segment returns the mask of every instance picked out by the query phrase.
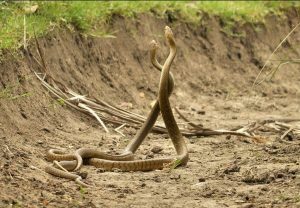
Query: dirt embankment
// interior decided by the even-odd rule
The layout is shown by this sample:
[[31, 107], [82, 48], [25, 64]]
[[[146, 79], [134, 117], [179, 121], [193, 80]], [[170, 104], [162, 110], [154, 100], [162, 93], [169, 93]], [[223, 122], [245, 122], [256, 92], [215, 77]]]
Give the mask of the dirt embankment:
[[[295, 207], [300, 206], [299, 201], [299, 144], [283, 144], [273, 139], [268, 145], [247, 144], [235, 137], [225, 139], [225, 136], [187, 139], [191, 160], [187, 167], [177, 169], [171, 172], [161, 171], [129, 173], [111, 172], [102, 173], [91, 167], [84, 169], [88, 174], [88, 181], [94, 181], [96, 188], [80, 191], [73, 182], [53, 177], [43, 172], [43, 168], [47, 163], [44, 158], [45, 153], [49, 148], [58, 147], [67, 148], [71, 151], [82, 146], [99, 148], [105, 150], [122, 149], [136, 131], [129, 128], [123, 130], [125, 137], [113, 133], [106, 135], [102, 128], [93, 119], [65, 107], [51, 97], [50, 93], [42, 87], [30, 69], [39, 70], [38, 66], [30, 62], [27, 56], [19, 60], [8, 54], [0, 66], [0, 135], [1, 149], [0, 206], [43, 207], [110, 207], [114, 206], [135, 207], [200, 207], [243, 207]], [[159, 74], [149, 63], [148, 43], [155, 38], [161, 45], [159, 60], [163, 62], [168, 53], [163, 34], [163, 28], [167, 25], [172, 26], [179, 50], [172, 69], [176, 84], [171, 100], [172, 106], [177, 106], [192, 120], [212, 128], [227, 128], [271, 115], [279, 117], [299, 116], [299, 93], [300, 73], [298, 65], [287, 65], [279, 71], [272, 82], [266, 83], [252, 90], [251, 86], [263, 63], [276, 46], [299, 20], [296, 10], [290, 9], [284, 17], [267, 16], [264, 24], [252, 24], [236, 25], [232, 33], [224, 29], [222, 20], [217, 17], [204, 17], [198, 27], [171, 18], [159, 19], [150, 15], [140, 15], [133, 21], [116, 15], [108, 25], [109, 30], [117, 37], [112, 39], [89, 37], [64, 29], [57, 29], [39, 40], [44, 52], [49, 73], [53, 78], [79, 93], [107, 101], [144, 115], [150, 110], [150, 102], [156, 98]], [[165, 135], [150, 134], [148, 139], [138, 153], [138, 158], [157, 157], [174, 154], [171, 144]], [[276, 58], [299, 58], [299, 32], [297, 31], [284, 46]], [[151, 152], [152, 146], [161, 146], [164, 150], [157, 155]], [[33, 44], [30, 48], [36, 56]]]

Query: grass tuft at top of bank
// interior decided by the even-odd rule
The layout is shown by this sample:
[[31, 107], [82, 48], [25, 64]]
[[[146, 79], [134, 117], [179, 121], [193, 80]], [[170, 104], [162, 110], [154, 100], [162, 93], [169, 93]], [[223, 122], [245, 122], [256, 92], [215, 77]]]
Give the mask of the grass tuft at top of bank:
[[292, 7], [299, 7], [300, 3], [296, 2], [252, 2], [243, 1], [239, 2], [223, 1], [183, 2], [169, 1], [171, 2], [152, 1], [148, 2], [144, 1], [116, 2], [117, 1], [107, 2], [94, 2], [92, 1], [72, 2], [12, 2], [0, 1], [0, 51], [4, 49], [17, 49], [34, 36], [34, 30], [39, 37], [56, 27], [67, 27], [78, 30], [85, 34], [100, 36], [109, 37], [103, 29], [103, 25], [111, 18], [113, 14], [118, 14], [129, 18], [133, 18], [140, 13], [150, 13], [163, 17], [167, 11], [176, 12], [182, 19], [182, 21], [196, 23], [200, 22], [202, 12], [220, 16], [226, 21], [237, 21], [258, 22], [263, 21], [264, 17], [269, 13], [281, 14], [283, 8]]

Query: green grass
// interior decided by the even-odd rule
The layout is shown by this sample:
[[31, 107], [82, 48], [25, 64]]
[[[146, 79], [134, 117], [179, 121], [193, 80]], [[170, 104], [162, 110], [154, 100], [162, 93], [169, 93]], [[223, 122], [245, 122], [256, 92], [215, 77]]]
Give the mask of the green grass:
[[0, 88], [0, 100], [2, 99], [15, 100], [17, 99], [31, 96], [31, 93], [30, 92], [18, 93], [15, 92], [19, 86], [20, 85], [15, 85], [13, 86], [9, 86], [5, 88]]
[[1, 87], [0, 85], [0, 100], [3, 99], [10, 100], [14, 100], [22, 98], [24, 98], [32, 96], [32, 94], [33, 93], [29, 92], [23, 88], [21, 83], [26, 82], [32, 79], [33, 76], [29, 75], [21, 75], [23, 76], [19, 76], [16, 81], [9, 82], [5, 87]]
[[[104, 31], [103, 26], [110, 19], [113, 14], [119, 14], [133, 19], [139, 13], [148, 13], [153, 10], [158, 16], [163, 17], [167, 9], [175, 12], [181, 17], [183, 21], [198, 23], [201, 18], [201, 11], [207, 12], [214, 15], [218, 15], [226, 20], [247, 21], [255, 22], [262, 21], [265, 15], [270, 12], [279, 13], [281, 8], [285, 7], [294, 6], [298, 7], [300, 3], [290, 2], [231, 2], [227, 1], [221, 2], [161, 2], [157, 1], [147, 2], [79, 2], [18, 2], [8, 3], [0, 0], [0, 51], [3, 49], [16, 49], [24, 44], [24, 25], [26, 25], [26, 40], [32, 38], [35, 30], [38, 36], [42, 35], [55, 27], [67, 26], [78, 30], [86, 34], [96, 35], [100, 36], [113, 37]], [[25, 12], [25, 8], [31, 7], [34, 5], [38, 5], [37, 11], [32, 13]]]

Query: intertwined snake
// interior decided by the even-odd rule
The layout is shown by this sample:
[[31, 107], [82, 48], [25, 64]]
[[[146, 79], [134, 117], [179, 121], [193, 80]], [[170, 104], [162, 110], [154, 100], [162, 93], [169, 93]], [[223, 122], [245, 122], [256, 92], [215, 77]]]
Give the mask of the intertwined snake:
[[[97, 149], [85, 148], [78, 149], [74, 154], [64, 154], [58, 150], [49, 150], [47, 154], [48, 161], [61, 161], [56, 163], [57, 167], [53, 165], [45, 168], [46, 172], [56, 176], [74, 180], [85, 187], [87, 185], [81, 181], [81, 177], [67, 171], [76, 171], [81, 167], [83, 163], [104, 169], [105, 170], [119, 169], [123, 171], [144, 171], [148, 170], [161, 169], [166, 165], [176, 161], [176, 165], [185, 165], [188, 161], [188, 153], [187, 148], [181, 133], [174, 118], [170, 104], [169, 98], [174, 86], [174, 80], [172, 75], [169, 71], [176, 54], [176, 46], [173, 34], [170, 28], [166, 25], [165, 30], [165, 36], [170, 48], [170, 52], [166, 61], [162, 67], [155, 58], [158, 45], [155, 41], [151, 41], [151, 63], [159, 70], [161, 70], [161, 76], [160, 80], [158, 98], [153, 107], [146, 121], [130, 143], [126, 147], [123, 154], [119, 155], [112, 155], [101, 152]], [[168, 133], [173, 143], [177, 153], [177, 157], [175, 158], [171, 157], [158, 159], [140, 160], [134, 160], [134, 154], [153, 126], [156, 121], [159, 114], [160, 110], [168, 132]]]

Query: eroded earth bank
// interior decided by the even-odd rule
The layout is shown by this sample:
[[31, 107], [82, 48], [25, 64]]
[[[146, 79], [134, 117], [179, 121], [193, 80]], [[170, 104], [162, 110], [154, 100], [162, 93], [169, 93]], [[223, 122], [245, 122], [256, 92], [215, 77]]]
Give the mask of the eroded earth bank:
[[[260, 132], [268, 138], [265, 143], [255, 143], [238, 136], [191, 137], [186, 139], [190, 155], [190, 160], [187, 166], [170, 171], [163, 170], [146, 172], [103, 172], [86, 165], [80, 172], [87, 172], [87, 182], [96, 184], [93, 188], [80, 189], [73, 181], [54, 177], [44, 172], [46, 151], [51, 148], [66, 148], [70, 152], [82, 147], [96, 147], [104, 151], [122, 150], [135, 133], [135, 129], [125, 127], [121, 130], [125, 136], [113, 131], [107, 134], [93, 118], [67, 107], [57, 100], [45, 89], [34, 75], [32, 70], [40, 71], [39, 66], [29, 61], [30, 56], [16, 57], [7, 52], [0, 66], [0, 156], [1, 175], [0, 180], [0, 207], [200, 207], [300, 207], [300, 170], [299, 163], [300, 149], [298, 136], [289, 135], [290, 142], [283, 142], [278, 139], [279, 134]], [[170, 99], [173, 107], [178, 107], [182, 113], [192, 121], [213, 129], [227, 129], [253, 121], [270, 117], [278, 118], [299, 117], [299, 92], [300, 76], [299, 65], [284, 65], [271, 82], [266, 82], [255, 88], [251, 88], [254, 80], [265, 61], [279, 43], [299, 21], [298, 13], [291, 8], [283, 18], [270, 15], [261, 24], [236, 24], [230, 33], [224, 27], [224, 22], [217, 17], [205, 15], [198, 26], [182, 22], [177, 17], [157, 18], [151, 15], [138, 15], [134, 21], [115, 15], [107, 25], [108, 29], [117, 38], [105, 38], [85, 36], [78, 32], [60, 28], [52, 31], [45, 37], [39, 39], [50, 74], [54, 79], [83, 95], [104, 100], [131, 111], [146, 116], [150, 109], [150, 103], [156, 98], [160, 73], [150, 66], [148, 44], [153, 38], [160, 43], [159, 61], [163, 62], [169, 53], [163, 35], [165, 25], [172, 27], [178, 46], [178, 53], [172, 68], [176, 83], [174, 91]], [[151, 133], [137, 152], [137, 158], [162, 157], [175, 154], [172, 144], [167, 135]], [[295, 31], [274, 58], [299, 59], [299, 32]], [[29, 48], [36, 57], [35, 45], [33, 40]], [[184, 123], [176, 113], [177, 123]], [[161, 147], [162, 151], [156, 153], [155, 147]]]

